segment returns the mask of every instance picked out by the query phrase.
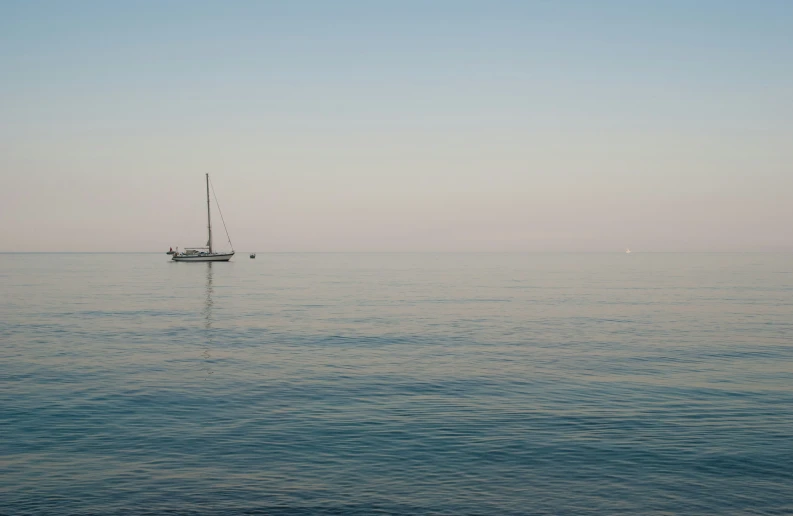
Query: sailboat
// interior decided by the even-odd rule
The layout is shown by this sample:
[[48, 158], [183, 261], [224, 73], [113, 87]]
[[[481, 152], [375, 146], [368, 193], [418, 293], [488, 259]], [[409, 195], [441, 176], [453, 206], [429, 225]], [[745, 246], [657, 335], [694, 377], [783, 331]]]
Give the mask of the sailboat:
[[227, 261], [235, 254], [222, 215], [219, 204], [218, 208], [229, 243], [232, 248], [230, 252], [215, 252], [213, 248], [212, 232], [210, 198], [209, 192], [210, 188], [210, 182], [208, 172], [206, 175], [207, 201], [208, 239], [206, 247], [202, 247], [186, 248], [183, 252], [177, 253], [172, 256], [172, 261], [185, 262], [204, 262]]

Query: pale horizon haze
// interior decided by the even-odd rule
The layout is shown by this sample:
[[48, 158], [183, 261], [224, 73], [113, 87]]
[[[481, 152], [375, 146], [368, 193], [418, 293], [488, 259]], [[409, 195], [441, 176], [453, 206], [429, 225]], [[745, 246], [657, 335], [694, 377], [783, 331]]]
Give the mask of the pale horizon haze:
[[[156, 251], [201, 244], [206, 240], [205, 172], [210, 174], [235, 248], [240, 251], [572, 252], [669, 251], [793, 251], [793, 1], [603, 1], [243, 2], [170, 1], [112, 2], [0, 1], [0, 252], [51, 251]], [[228, 247], [217, 210], [213, 219], [217, 247]]]

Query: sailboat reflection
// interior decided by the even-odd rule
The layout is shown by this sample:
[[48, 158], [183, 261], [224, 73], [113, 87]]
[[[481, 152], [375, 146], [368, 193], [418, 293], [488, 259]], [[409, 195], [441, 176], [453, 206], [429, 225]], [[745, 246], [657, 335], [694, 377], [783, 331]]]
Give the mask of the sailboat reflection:
[[204, 320], [204, 329], [206, 336], [206, 342], [203, 351], [201, 355], [205, 361], [203, 369], [209, 376], [214, 372], [211, 368], [211, 363], [212, 357], [210, 353], [212, 346], [212, 315], [213, 301], [212, 297], [213, 293], [213, 279], [212, 262], [207, 262], [206, 279], [206, 289], [205, 304], [203, 312]]

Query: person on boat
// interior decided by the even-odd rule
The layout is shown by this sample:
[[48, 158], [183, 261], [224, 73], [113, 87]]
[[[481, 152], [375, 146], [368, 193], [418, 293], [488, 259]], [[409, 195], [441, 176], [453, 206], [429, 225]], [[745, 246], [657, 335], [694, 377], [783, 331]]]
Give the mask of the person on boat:
[[169, 249], [169, 252], [173, 253], [173, 249], [171, 246]]

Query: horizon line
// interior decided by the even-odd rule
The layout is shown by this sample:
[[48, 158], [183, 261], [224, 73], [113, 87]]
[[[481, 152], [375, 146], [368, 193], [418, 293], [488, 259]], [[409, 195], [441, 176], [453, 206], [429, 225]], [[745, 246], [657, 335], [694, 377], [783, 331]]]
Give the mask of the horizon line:
[[[736, 250], [702, 251], [632, 251], [628, 253], [624, 251], [235, 251], [235, 254], [255, 253], [259, 254], [793, 254], [793, 250], [742, 251]], [[0, 251], [0, 254], [110, 254], [114, 255], [123, 254], [138, 254], [142, 255], [155, 254], [167, 254], [161, 251]]]

